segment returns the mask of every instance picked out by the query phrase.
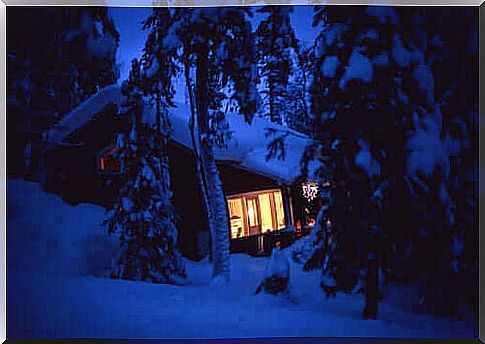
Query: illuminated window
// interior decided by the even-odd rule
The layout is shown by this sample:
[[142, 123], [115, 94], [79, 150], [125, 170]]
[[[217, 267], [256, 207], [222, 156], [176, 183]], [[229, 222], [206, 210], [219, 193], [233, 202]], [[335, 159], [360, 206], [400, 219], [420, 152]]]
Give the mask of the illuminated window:
[[118, 150], [117, 146], [111, 146], [106, 149], [102, 151], [98, 158], [98, 168], [100, 172], [107, 173], [119, 173], [121, 170], [121, 165], [119, 161], [116, 156]]
[[278, 193], [274, 193], [275, 207], [277, 222], [277, 228], [280, 229], [285, 227], [285, 223], [284, 210], [283, 202], [281, 192], [276, 192]]
[[247, 235], [247, 233], [243, 231], [245, 227], [244, 224], [242, 201], [241, 199], [229, 199], [228, 204], [230, 213], [231, 233], [231, 238], [236, 238]]
[[282, 195], [280, 190], [267, 190], [263, 191], [243, 194], [228, 197], [228, 205], [231, 223], [231, 238], [237, 238], [250, 235], [259, 234], [280, 229], [285, 228], [285, 218]]
[[261, 218], [262, 232], [267, 232], [272, 230], [276, 227], [273, 224], [273, 219], [271, 203], [270, 199], [271, 199], [272, 194], [266, 193], [258, 195], [258, 199], [259, 201]]

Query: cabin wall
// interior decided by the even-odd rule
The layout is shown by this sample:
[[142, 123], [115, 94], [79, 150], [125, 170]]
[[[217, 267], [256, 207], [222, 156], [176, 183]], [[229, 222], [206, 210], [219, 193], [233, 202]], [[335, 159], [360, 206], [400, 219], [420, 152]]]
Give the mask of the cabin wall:
[[106, 206], [111, 204], [119, 186], [117, 178], [113, 178], [109, 176], [102, 176], [97, 173], [97, 166], [98, 152], [104, 148], [114, 143], [116, 134], [126, 129], [127, 117], [117, 115], [115, 104], [109, 104], [88, 123], [80, 129], [67, 136], [65, 140], [66, 144], [58, 145], [48, 142], [41, 142], [40, 178], [47, 191], [59, 193], [68, 202], [74, 204], [85, 202]]
[[200, 250], [197, 238], [208, 232], [208, 226], [196, 171], [195, 159], [195, 155], [187, 149], [175, 144], [168, 144], [168, 150], [170, 169], [171, 186], [173, 194], [172, 202], [176, 213], [176, 225], [179, 235], [179, 244], [182, 252], [187, 258], [196, 259], [200, 258]]
[[225, 194], [229, 196], [230, 195], [255, 191], [263, 189], [269, 189], [280, 188], [279, 183], [269, 178], [253, 173], [249, 172], [229, 163], [218, 163], [219, 170]]
[[108, 187], [103, 186], [103, 184], [96, 174], [96, 154], [86, 147], [57, 146], [52, 149], [47, 149], [44, 153], [43, 165], [45, 170], [43, 173], [43, 183], [46, 191], [60, 194], [65, 201], [72, 204], [76, 204], [86, 202], [101, 205], [106, 205], [111, 193]]
[[[105, 138], [101, 144], [90, 144], [93, 140], [85, 140], [85, 145], [75, 146], [61, 146], [47, 147], [44, 157], [45, 171], [44, 185], [47, 191], [61, 194], [64, 200], [73, 204], [84, 202], [94, 203], [105, 207], [111, 204], [116, 196], [120, 180], [112, 176], [103, 176], [97, 173], [97, 159], [98, 147], [106, 144], [111, 140]], [[186, 148], [171, 142], [168, 147], [168, 153], [170, 161], [170, 174], [176, 225], [179, 235], [179, 246], [184, 256], [196, 260], [202, 258], [209, 247], [209, 232], [204, 206], [201, 195], [195, 163], [195, 154]], [[227, 163], [218, 163], [224, 191], [226, 195], [231, 195], [268, 189], [281, 189], [285, 208], [285, 218], [288, 225], [294, 225], [294, 221], [301, 213], [300, 209], [303, 205], [300, 190], [297, 186], [282, 186], [277, 182], [266, 177], [249, 172]], [[232, 242], [233, 251], [255, 253], [259, 243], [253, 241], [258, 240], [257, 236], [239, 242], [235, 247]], [[268, 237], [265, 242], [266, 247], [273, 238]]]

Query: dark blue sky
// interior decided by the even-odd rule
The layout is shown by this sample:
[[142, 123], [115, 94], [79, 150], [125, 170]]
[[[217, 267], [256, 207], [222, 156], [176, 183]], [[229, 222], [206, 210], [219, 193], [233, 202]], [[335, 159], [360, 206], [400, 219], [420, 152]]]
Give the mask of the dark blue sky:
[[[125, 80], [128, 76], [130, 65], [130, 61], [135, 58], [139, 58], [145, 43], [146, 33], [141, 28], [142, 21], [151, 13], [151, 7], [109, 7], [109, 14], [113, 17], [117, 29], [120, 34], [120, 44], [117, 55], [117, 60], [120, 66], [121, 75], [120, 81]], [[316, 30], [311, 26], [312, 18], [312, 8], [309, 6], [295, 6], [291, 20], [297, 36], [305, 47], [312, 43]], [[257, 25], [258, 17], [255, 13], [252, 24]]]
[[120, 35], [120, 43], [117, 54], [117, 61], [120, 66], [120, 71], [121, 73], [120, 82], [126, 79], [128, 75], [130, 66], [130, 61], [135, 58], [139, 58], [145, 43], [146, 33], [141, 28], [142, 21], [147, 18], [151, 11], [151, 8], [147, 7], [119, 8], [109, 7], [109, 15], [114, 19], [116, 27]]

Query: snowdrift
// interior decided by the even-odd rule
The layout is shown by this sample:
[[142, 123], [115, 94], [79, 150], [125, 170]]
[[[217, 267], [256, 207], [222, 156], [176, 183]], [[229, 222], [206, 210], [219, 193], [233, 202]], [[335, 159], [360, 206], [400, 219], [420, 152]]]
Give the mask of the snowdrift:
[[[336, 299], [326, 300], [319, 286], [319, 271], [303, 272], [300, 265], [291, 260], [292, 246], [283, 250], [290, 261], [290, 291], [292, 300], [265, 294], [253, 295], [264, 274], [267, 258], [255, 258], [241, 254], [231, 255], [231, 280], [226, 284], [211, 284], [211, 266], [207, 261], [197, 262], [186, 261], [190, 284], [184, 286], [164, 285], [111, 279], [102, 277], [109, 265], [116, 244], [99, 225], [105, 217], [103, 208], [85, 204], [73, 207], [65, 203], [57, 196], [44, 193], [36, 183], [9, 179], [7, 186], [8, 217], [7, 222], [8, 277], [7, 282], [7, 320], [9, 337], [154, 338], [201, 338], [244, 337], [309, 336], [437, 337], [477, 337], [477, 320], [471, 317], [461, 322], [451, 322], [447, 319], [407, 312], [397, 305], [384, 302], [379, 307], [379, 320], [367, 321], [361, 319], [363, 300], [361, 295], [337, 295]], [[402, 300], [409, 299], [407, 294], [395, 293]]]

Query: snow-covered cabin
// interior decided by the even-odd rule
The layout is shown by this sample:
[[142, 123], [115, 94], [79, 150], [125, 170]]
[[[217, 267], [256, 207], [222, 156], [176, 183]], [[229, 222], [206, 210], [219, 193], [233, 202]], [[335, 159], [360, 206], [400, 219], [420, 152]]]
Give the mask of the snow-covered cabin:
[[[252, 253], [268, 251], [274, 240], [290, 242], [307, 231], [313, 222], [308, 211], [312, 205], [303, 194], [300, 163], [305, 148], [310, 140], [304, 135], [257, 117], [249, 125], [240, 114], [227, 116], [232, 136], [226, 149], [216, 149], [215, 154], [228, 204], [231, 227], [231, 247], [233, 252], [242, 251]], [[128, 128], [128, 118], [117, 113], [122, 100], [121, 89], [117, 84], [102, 89], [78, 106], [44, 134], [44, 145], [42, 182], [48, 191], [60, 193], [66, 200], [73, 203], [88, 202], [108, 205], [118, 188], [116, 176], [121, 172], [120, 164], [113, 155], [116, 150], [115, 140], [117, 133]], [[169, 154], [174, 205], [178, 215], [177, 224], [181, 248], [185, 255], [196, 257], [200, 254], [202, 241], [208, 231], [200, 194], [188, 123], [190, 111], [185, 104], [177, 104], [169, 116], [173, 130], [168, 150]], [[269, 129], [285, 134], [286, 153], [284, 160], [266, 159]], [[150, 112], [150, 106], [145, 110]]]

